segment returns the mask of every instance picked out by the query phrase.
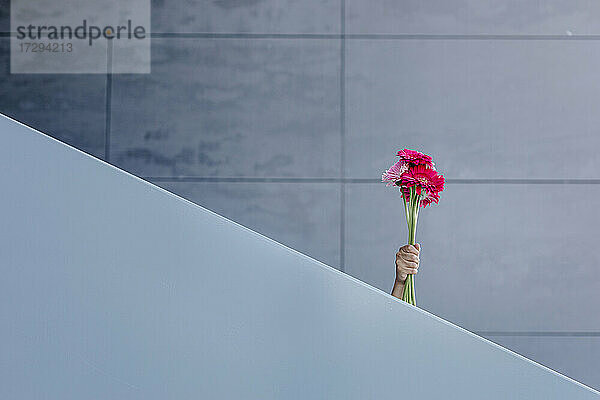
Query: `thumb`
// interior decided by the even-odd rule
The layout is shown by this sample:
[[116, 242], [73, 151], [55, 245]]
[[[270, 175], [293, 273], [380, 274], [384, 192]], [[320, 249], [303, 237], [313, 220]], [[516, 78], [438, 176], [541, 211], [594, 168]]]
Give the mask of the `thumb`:
[[415, 245], [416, 249], [420, 252], [420, 250], [421, 248], [419, 243], [416, 243]]

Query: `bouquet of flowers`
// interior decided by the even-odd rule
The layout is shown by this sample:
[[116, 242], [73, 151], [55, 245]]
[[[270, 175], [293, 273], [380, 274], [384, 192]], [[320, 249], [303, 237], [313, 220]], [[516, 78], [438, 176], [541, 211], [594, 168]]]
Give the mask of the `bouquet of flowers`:
[[[433, 203], [438, 203], [440, 193], [444, 188], [444, 177], [437, 172], [431, 156], [413, 150], [405, 149], [397, 153], [399, 160], [382, 174], [382, 180], [387, 186], [394, 185], [398, 187], [403, 201], [408, 228], [408, 243], [412, 245], [416, 244], [416, 232], [419, 207], [425, 207]], [[409, 274], [406, 280], [402, 300], [416, 306], [414, 275]]]

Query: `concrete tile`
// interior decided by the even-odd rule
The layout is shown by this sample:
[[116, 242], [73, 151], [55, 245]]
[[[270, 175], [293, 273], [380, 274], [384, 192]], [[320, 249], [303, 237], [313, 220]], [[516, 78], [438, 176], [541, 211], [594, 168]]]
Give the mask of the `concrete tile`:
[[8, 0], [0, 0], [0, 32], [6, 32], [10, 31], [10, 1]]
[[153, 39], [152, 60], [152, 73], [147, 75], [119, 75], [114, 77], [112, 109], [111, 159], [116, 165], [140, 175], [165, 176], [183, 175], [220, 176], [299, 176], [308, 177], [339, 176], [340, 157], [339, 90], [339, 42], [324, 40], [237, 40]]
[[346, 30], [350, 33], [431, 34], [532, 34], [559, 35], [578, 34], [598, 34], [600, 30], [600, 4], [583, 0], [554, 0], [541, 2], [524, 2], [515, 0], [499, 2], [490, 0], [427, 1], [411, 0], [396, 1], [388, 0], [363, 1], [359, 0], [346, 0]]
[[106, 76], [102, 74], [10, 74], [10, 51], [9, 38], [0, 38], [0, 112], [79, 149], [100, 158], [104, 158], [105, 136], [105, 104]]
[[600, 58], [597, 51], [600, 41], [493, 41], [429, 40], [387, 41], [352, 40], [348, 42], [346, 110], [347, 176], [376, 178], [392, 163], [396, 149], [405, 147], [419, 149], [433, 155], [441, 169], [450, 178], [598, 178], [600, 160], [595, 150], [600, 144], [600, 116], [595, 107], [600, 100]]
[[153, 32], [171, 32], [253, 33], [340, 33], [340, 15], [341, 11], [340, 0], [283, 1], [267, 0], [242, 1], [238, 0], [219, 0], [210, 2], [191, 0], [180, 1], [154, 0], [152, 4], [152, 26]]

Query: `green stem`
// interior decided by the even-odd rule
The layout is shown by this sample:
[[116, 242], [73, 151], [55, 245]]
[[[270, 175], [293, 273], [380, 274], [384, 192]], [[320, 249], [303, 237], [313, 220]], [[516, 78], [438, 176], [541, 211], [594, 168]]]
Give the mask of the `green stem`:
[[[410, 244], [416, 245], [417, 224], [420, 206], [421, 196], [415, 193], [414, 218], [412, 227], [413, 229], [413, 243]], [[411, 290], [412, 300], [411, 304], [416, 305], [415, 283], [414, 282], [415, 277], [412, 274], [411, 279]]]
[[[416, 194], [416, 188], [412, 187], [410, 189], [410, 197], [408, 207], [405, 203], [405, 208], [409, 233], [408, 243], [415, 246], [416, 240], [416, 232], [418, 216], [420, 205], [421, 195]], [[406, 279], [403, 295], [403, 299], [411, 304], [416, 305], [416, 300], [414, 280], [414, 275], [408, 275]]]
[[[419, 208], [421, 197], [417, 192], [415, 188], [411, 186], [410, 191], [410, 198], [405, 206], [406, 216], [406, 222], [408, 226], [408, 243], [413, 245], [416, 243], [417, 225], [417, 221], [419, 214]], [[402, 295], [403, 300], [413, 305], [416, 305], [414, 275], [408, 275], [404, 284], [404, 291]]]

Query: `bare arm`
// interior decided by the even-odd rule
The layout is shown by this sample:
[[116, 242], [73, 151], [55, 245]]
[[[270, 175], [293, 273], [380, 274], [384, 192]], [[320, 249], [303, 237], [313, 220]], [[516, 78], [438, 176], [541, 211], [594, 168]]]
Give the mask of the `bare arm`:
[[419, 262], [420, 246], [418, 243], [414, 245], [408, 245], [402, 246], [396, 254], [396, 277], [391, 295], [402, 300], [402, 296], [406, 279], [409, 274], [415, 274], [418, 272]]

